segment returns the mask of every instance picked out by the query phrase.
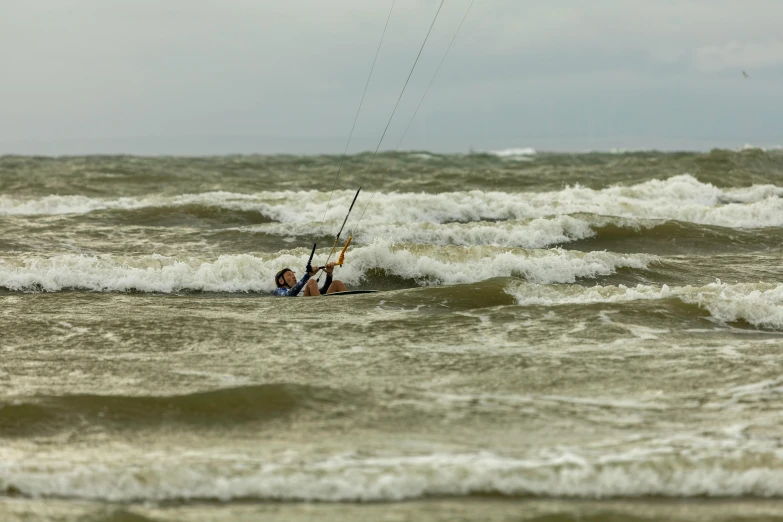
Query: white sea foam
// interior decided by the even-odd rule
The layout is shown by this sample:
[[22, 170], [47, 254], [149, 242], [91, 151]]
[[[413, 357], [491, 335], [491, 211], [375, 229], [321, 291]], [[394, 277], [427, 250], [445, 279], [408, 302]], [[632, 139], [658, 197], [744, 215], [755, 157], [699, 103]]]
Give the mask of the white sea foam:
[[164, 207], [176, 207], [196, 204], [231, 209], [250, 209], [257, 208], [268, 200], [273, 201], [277, 198], [271, 193], [261, 199], [255, 196], [218, 191], [198, 194], [187, 194], [169, 197], [163, 196], [150, 196], [141, 198], [133, 197], [126, 197], [113, 199], [105, 198], [92, 198], [80, 195], [72, 195], [66, 196], [52, 195], [34, 199], [20, 199], [7, 196], [0, 196], [0, 215], [47, 215], [80, 214], [88, 213], [97, 210], [131, 210], [143, 208]]
[[[384, 225], [403, 223], [429, 223], [434, 224], [504, 220], [525, 220], [582, 213], [637, 219], [668, 219], [701, 224], [741, 228], [774, 227], [783, 226], [783, 187], [766, 184], [743, 188], [723, 189], [701, 182], [689, 175], [681, 175], [662, 180], [652, 180], [632, 186], [616, 186], [597, 190], [579, 186], [568, 187], [558, 191], [509, 193], [505, 192], [470, 191], [433, 194], [417, 193], [377, 193], [361, 220], [361, 226]], [[102, 209], [132, 209], [150, 207], [173, 207], [195, 204], [256, 212], [283, 224], [321, 223], [325, 218], [330, 231], [333, 225], [341, 223], [354, 195], [354, 191], [336, 191], [330, 201], [329, 193], [314, 191], [258, 192], [250, 195], [221, 192], [182, 195], [173, 197], [155, 196], [140, 198], [99, 199], [80, 196], [49, 196], [32, 200], [0, 196], [0, 215], [51, 214], [84, 213]], [[357, 209], [363, 211], [370, 198], [359, 198]], [[355, 225], [359, 213], [356, 209], [348, 227]]]
[[735, 152], [751, 151], [755, 150], [764, 151], [768, 150], [766, 148], [746, 143], [742, 146], [735, 149]]
[[745, 404], [762, 402], [769, 403], [773, 401], [778, 402], [783, 395], [783, 377], [779, 377], [775, 379], [765, 380], [746, 385], [738, 386], [722, 391], [720, 395], [728, 399], [728, 402]]
[[[102, 255], [96, 256], [66, 254], [48, 257], [24, 256], [0, 260], [0, 287], [16, 290], [34, 290], [55, 291], [72, 288], [100, 291], [124, 291], [132, 289], [145, 292], [172, 292], [183, 290], [223, 292], [273, 291], [273, 276], [283, 266], [301, 267], [305, 265], [310, 252], [303, 249], [298, 252], [257, 256], [247, 255], [226, 255], [214, 258], [179, 257], [155, 255], [141, 256]], [[418, 281], [422, 284], [437, 284], [471, 283], [502, 276], [520, 276], [535, 282], [572, 282], [579, 278], [593, 278], [614, 273], [617, 269], [626, 267], [644, 269], [657, 258], [647, 255], [624, 255], [607, 252], [582, 253], [556, 249], [541, 250], [502, 249], [495, 247], [440, 247], [419, 245], [397, 246], [380, 241], [370, 245], [351, 249], [351, 262], [339, 270], [339, 278], [350, 284], [357, 284], [370, 269], [382, 269], [393, 275]], [[328, 251], [324, 250], [317, 253], [323, 258]]]
[[[649, 148], [612, 148], [608, 150], [609, 154], [622, 155], [638, 153], [652, 152], [656, 149], [647, 147]], [[596, 153], [607, 152], [603, 150], [588, 150], [587, 153]]]
[[409, 154], [411, 158], [419, 159], [424, 160], [429, 160], [437, 157], [433, 154], [421, 152], [413, 152]]
[[136, 290], [144, 292], [174, 292], [180, 290], [196, 290], [222, 292], [255, 291], [266, 290], [269, 285], [262, 282], [266, 279], [272, 280], [275, 270], [265, 265], [262, 259], [248, 255], [232, 255], [209, 259], [153, 255], [136, 257], [115, 255], [93, 256], [66, 254], [47, 257], [25, 256], [0, 262], [0, 286], [13, 290], [41, 289], [45, 291], [56, 291], [72, 288], [96, 291], [117, 291]]
[[686, 303], [698, 305], [716, 319], [723, 322], [743, 321], [758, 327], [780, 330], [783, 329], [783, 284], [765, 283], [756, 283], [728, 284], [718, 281], [701, 287], [687, 286], [678, 287], [647, 285], [639, 285], [635, 287], [617, 286], [594, 286], [589, 288], [578, 286], [544, 286], [532, 284], [518, 284], [508, 288], [507, 292], [514, 296], [520, 305], [538, 305], [551, 306], [571, 304], [613, 303], [640, 300], [652, 300], [676, 298]]
[[718, 282], [695, 294], [691, 294], [683, 297], [683, 301], [697, 304], [701, 307], [709, 311], [712, 316], [721, 321], [728, 322], [743, 320], [756, 326], [775, 329], [783, 329], [783, 284], [774, 285], [764, 284], [749, 284], [727, 285]]
[[594, 456], [567, 451], [549, 451], [523, 458], [508, 457], [488, 452], [466, 453], [438, 453], [416, 456], [362, 456], [352, 453], [316, 458], [299, 455], [295, 452], [263, 458], [190, 451], [175, 455], [151, 451], [141, 455], [114, 452], [111, 457], [73, 462], [63, 455], [30, 456], [7, 450], [0, 450], [0, 489], [15, 488], [27, 495], [122, 502], [209, 499], [231, 500], [244, 499], [351, 502], [360, 501], [396, 501], [434, 496], [463, 496], [485, 494], [498, 494], [516, 497], [628, 498], [654, 496], [685, 498], [701, 496], [726, 497], [783, 497], [783, 460], [779, 451], [738, 449], [734, 440], [715, 450], [692, 450], [682, 457], [678, 448], [640, 448], [622, 453]]
[[[377, 238], [383, 238], [394, 242], [417, 243], [438, 245], [485, 246], [497, 246], [531, 248], [542, 248], [589, 238], [597, 235], [593, 227], [603, 225], [604, 221], [567, 216], [555, 216], [557, 217], [493, 222], [481, 221], [466, 223], [453, 223], [441, 224], [429, 223], [367, 224], [354, 232], [354, 241], [368, 243]], [[299, 223], [287, 224], [275, 222], [245, 227], [238, 230], [290, 237], [312, 237], [314, 228], [318, 230], [318, 224], [310, 223]]]
[[489, 151], [489, 155], [490, 154], [500, 157], [511, 158], [523, 156], [532, 156], [537, 153], [535, 149], [528, 147], [523, 148], [513, 148]]
[[446, 247], [414, 246], [400, 248], [379, 242], [364, 249], [356, 249], [351, 265], [346, 271], [357, 270], [363, 272], [372, 268], [384, 268], [395, 275], [427, 282], [452, 284], [477, 282], [496, 277], [511, 276], [520, 276], [530, 281], [542, 283], [573, 282], [580, 278], [592, 278], [613, 274], [620, 268], [645, 269], [657, 257], [643, 254], [622, 255], [603, 251], [584, 253], [557, 249], [545, 250], [508, 250], [491, 247]]

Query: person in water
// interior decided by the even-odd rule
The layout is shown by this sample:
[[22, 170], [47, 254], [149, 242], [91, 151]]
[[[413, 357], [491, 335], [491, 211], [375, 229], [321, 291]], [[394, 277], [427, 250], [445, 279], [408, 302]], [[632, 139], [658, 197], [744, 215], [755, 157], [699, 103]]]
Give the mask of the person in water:
[[284, 268], [276, 274], [275, 279], [277, 288], [272, 294], [276, 296], [298, 296], [304, 287], [304, 296], [317, 296], [328, 293], [347, 291], [347, 288], [343, 282], [339, 280], [333, 280], [332, 275], [335, 265], [334, 261], [326, 264], [324, 270], [326, 274], [326, 279], [324, 284], [319, 290], [316, 280], [310, 278], [318, 272], [319, 268], [308, 267], [310, 270], [297, 283], [296, 273], [289, 268]]

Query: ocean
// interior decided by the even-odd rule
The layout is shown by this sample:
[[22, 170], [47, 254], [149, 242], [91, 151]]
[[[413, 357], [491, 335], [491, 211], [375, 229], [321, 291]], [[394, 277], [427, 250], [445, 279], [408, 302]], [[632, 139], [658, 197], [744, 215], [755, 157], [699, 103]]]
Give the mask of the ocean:
[[[281, 520], [290, 521], [622, 521], [783, 520], [783, 151], [747, 147], [736, 151], [547, 153], [526, 149], [464, 154], [405, 152], [349, 155], [177, 157], [0, 157], [0, 521], [69, 521]], [[325, 263], [358, 186], [363, 187], [337, 248], [351, 235], [354, 239], [335, 275], [351, 289], [378, 289], [374, 294], [310, 298], [274, 298], [274, 273], [287, 266], [301, 274], [315, 242], [315, 263]]]

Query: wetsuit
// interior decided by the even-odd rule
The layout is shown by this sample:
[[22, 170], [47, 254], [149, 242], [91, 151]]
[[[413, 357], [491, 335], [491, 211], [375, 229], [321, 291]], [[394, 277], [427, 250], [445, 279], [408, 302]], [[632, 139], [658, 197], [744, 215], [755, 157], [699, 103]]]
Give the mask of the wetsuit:
[[[273, 293], [274, 296], [289, 297], [298, 296], [304, 286], [310, 278], [310, 274], [305, 274], [299, 282], [291, 288], [279, 287]], [[332, 274], [326, 274], [327, 276], [324, 284], [320, 290], [320, 294], [325, 294], [332, 282]]]

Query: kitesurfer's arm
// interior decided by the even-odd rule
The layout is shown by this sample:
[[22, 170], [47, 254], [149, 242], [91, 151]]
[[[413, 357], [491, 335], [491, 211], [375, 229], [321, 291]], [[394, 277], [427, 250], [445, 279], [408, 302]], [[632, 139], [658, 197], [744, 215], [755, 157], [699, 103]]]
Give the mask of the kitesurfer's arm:
[[320, 294], [326, 294], [333, 280], [332, 274], [334, 267], [334, 262], [329, 262], [324, 268], [326, 275], [326, 279], [324, 285], [320, 289]]
[[327, 291], [332, 282], [332, 275], [328, 273], [327, 274], [324, 284], [320, 289], [320, 294], [325, 294]]

